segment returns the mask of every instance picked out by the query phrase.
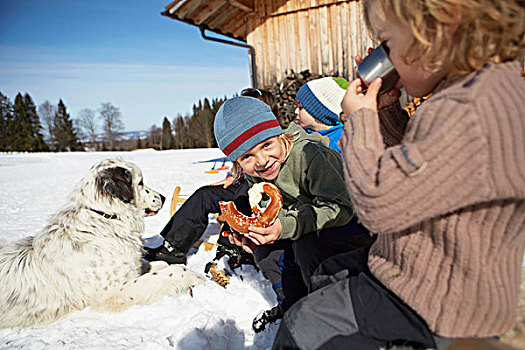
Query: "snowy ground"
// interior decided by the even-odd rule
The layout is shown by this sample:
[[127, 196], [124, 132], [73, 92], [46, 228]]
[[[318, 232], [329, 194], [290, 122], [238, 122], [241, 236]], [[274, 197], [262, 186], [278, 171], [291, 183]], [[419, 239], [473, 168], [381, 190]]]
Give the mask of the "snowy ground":
[[[250, 266], [245, 266], [242, 270], [238, 269], [226, 289], [210, 281], [193, 289], [193, 298], [188, 295], [167, 298], [162, 302], [147, 306], [135, 306], [124, 312], [115, 314], [96, 313], [86, 309], [46, 327], [0, 330], [0, 349], [171, 349], [270, 349], [277, 325], [272, 325], [263, 332], [256, 335], [251, 328], [252, 319], [261, 311], [272, 307], [275, 303], [275, 296], [268, 282]], [[159, 233], [169, 218], [169, 200], [176, 185], [180, 186], [182, 196], [188, 196], [201, 186], [224, 179], [225, 173], [207, 174], [214, 163], [195, 163], [224, 156], [218, 149], [195, 149], [197, 150], [118, 152], [0, 155], [0, 239], [13, 240], [36, 234], [45, 227], [48, 217], [64, 205], [70, 192], [92, 165], [102, 159], [118, 157], [135, 163], [143, 170], [145, 184], [166, 196], [168, 201], [158, 215], [145, 219], [146, 227], [144, 235], [147, 245], [155, 246], [161, 243]], [[203, 274], [205, 265], [215, 257], [215, 249], [209, 252], [202, 249], [193, 251], [188, 261], [188, 268]], [[205, 234], [212, 243], [217, 240], [218, 224], [212, 219]], [[227, 261], [221, 260], [219, 265], [224, 266]]]

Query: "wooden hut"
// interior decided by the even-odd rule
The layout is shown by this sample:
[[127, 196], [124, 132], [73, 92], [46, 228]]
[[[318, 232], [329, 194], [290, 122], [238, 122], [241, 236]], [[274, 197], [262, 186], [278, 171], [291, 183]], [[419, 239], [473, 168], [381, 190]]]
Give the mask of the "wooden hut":
[[[244, 47], [248, 50], [251, 62], [252, 86], [257, 87], [267, 87], [275, 84], [292, 71], [297, 72], [308, 70], [313, 73], [323, 75], [339, 75], [349, 79], [354, 76], [355, 65], [354, 56], [365, 54], [368, 47], [375, 46], [367, 34], [361, 13], [360, 2], [356, 0], [186, 0], [175, 0], [165, 7], [163, 15], [199, 27], [204, 38]], [[207, 36], [206, 31], [226, 36], [228, 40]]]

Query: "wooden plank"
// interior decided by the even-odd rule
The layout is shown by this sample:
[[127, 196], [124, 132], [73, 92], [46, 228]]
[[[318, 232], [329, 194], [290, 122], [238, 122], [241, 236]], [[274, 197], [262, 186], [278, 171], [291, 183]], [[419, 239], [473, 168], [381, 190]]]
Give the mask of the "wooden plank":
[[311, 54], [311, 41], [310, 30], [309, 26], [310, 18], [309, 20], [310, 15], [308, 12], [304, 12], [304, 15], [303, 32], [306, 33], [305, 40], [304, 52], [307, 58], [307, 64], [306, 68], [311, 70], [311, 68], [313, 65], [313, 58]]
[[270, 44], [268, 38], [268, 30], [269, 24], [267, 20], [263, 25], [264, 31], [263, 30], [262, 40], [263, 44], [262, 47], [264, 48], [262, 53], [261, 54], [263, 58], [264, 76], [262, 82], [263, 86], [270, 85], [271, 80], [270, 77], [270, 72], [272, 67], [270, 65], [270, 52], [269, 48]]
[[254, 0], [227, 0], [227, 2], [233, 6], [234, 6], [245, 12], [247, 12], [249, 13], [254, 11], [255, 9], [254, 4]]
[[194, 14], [195, 10], [200, 7], [203, 6], [203, 0], [191, 0], [193, 1], [188, 1], [183, 3], [182, 5], [175, 13], [179, 18], [192, 19], [192, 14]]
[[248, 33], [248, 27], [247, 22], [248, 24], [247, 18], [251, 15], [247, 15], [247, 17], [242, 20], [240, 19], [234, 23], [233, 24], [231, 28], [231, 33], [232, 33], [234, 37], [241, 37], [246, 38]]
[[270, 1], [262, 1], [265, 3], [264, 16], [267, 17], [272, 14], [272, 3], [271, 5]]
[[177, 1], [174, 1], [168, 5], [167, 5], [165, 9], [171, 14], [175, 13], [179, 8], [183, 6], [186, 2], [191, 1], [189, 0], [181, 0]]
[[286, 17], [277, 20], [278, 33], [279, 41], [278, 49], [280, 56], [280, 72], [277, 76], [277, 80], [280, 80], [286, 73], [290, 66], [290, 56], [294, 54], [290, 47], [291, 43], [289, 39], [289, 31], [288, 24], [291, 16], [284, 16]]
[[367, 51], [370, 46], [369, 35], [363, 20], [363, 14], [362, 7], [359, 7], [360, 13], [358, 25], [359, 25], [360, 32], [361, 36], [360, 40], [361, 48], [361, 53], [360, 51], [361, 56], [365, 57], [367, 55]]
[[257, 16], [262, 17], [260, 18], [264, 17], [264, 5], [262, 1], [255, 1], [254, 4], [254, 10]]
[[310, 38], [309, 36], [310, 44], [310, 51], [312, 56], [311, 67], [311, 71], [315, 73], [321, 73], [322, 69], [321, 62], [321, 57], [322, 57], [319, 45], [320, 45], [318, 20], [317, 16], [318, 12], [314, 10], [308, 10], [309, 18], [309, 26]]
[[277, 62], [274, 79], [280, 80], [284, 73], [286, 68], [286, 57], [289, 50], [286, 44], [286, 32], [282, 31], [283, 21], [277, 18], [275, 18], [273, 22], [274, 23], [275, 49], [276, 58], [275, 61]]
[[195, 22], [197, 26], [201, 24], [209, 18], [221, 8], [227, 2], [224, 0], [216, 0], [214, 1], [210, 1], [205, 7], [201, 8], [199, 12], [193, 17], [194, 22]]
[[287, 29], [287, 36], [288, 42], [287, 44], [288, 50], [284, 49], [288, 52], [288, 60], [286, 69], [289, 71], [294, 68], [297, 64], [297, 39], [296, 26], [295, 26], [297, 19], [297, 15], [296, 14], [288, 16]]
[[261, 37], [262, 35], [262, 25], [259, 25], [248, 34], [248, 43], [253, 46], [254, 46], [256, 55], [255, 57], [256, 61], [257, 73], [257, 80], [259, 84], [263, 84], [262, 83], [264, 79], [263, 73], [264, 75], [265, 69], [263, 59], [263, 45]]
[[356, 78], [355, 77], [356, 69], [355, 59], [357, 55], [360, 55], [359, 43], [360, 37], [360, 31], [358, 31], [359, 12], [359, 8], [357, 6], [353, 6], [353, 10], [351, 12], [350, 22], [351, 26], [351, 50], [352, 56], [350, 59], [351, 63], [352, 79]]
[[259, 36], [261, 27], [258, 24], [258, 16], [254, 15], [252, 16], [248, 16], [247, 21], [247, 30], [248, 32], [246, 37], [247, 44], [253, 46], [255, 50], [255, 58], [256, 72], [254, 72], [256, 75], [256, 81], [260, 84], [262, 80], [261, 74], [263, 67], [261, 61], [260, 47], [260, 43]]
[[319, 41], [320, 63], [320, 70], [321, 74], [325, 75], [330, 73], [330, 69], [333, 65], [333, 62], [331, 58], [331, 47], [329, 37], [328, 9], [327, 7], [321, 7], [316, 10], [318, 19], [318, 23]]
[[266, 68], [264, 64], [264, 56], [265, 56], [263, 36], [263, 24], [257, 27], [256, 32], [257, 30], [256, 42], [254, 42], [256, 49], [256, 59], [258, 74], [257, 79], [258, 77], [258, 82], [260, 86], [264, 86], [263, 84], [265, 79], [264, 75], [266, 71]]
[[219, 10], [221, 11], [217, 11], [211, 15], [208, 19], [206, 23], [210, 28], [219, 28], [222, 32], [229, 33], [231, 29], [232, 23], [236, 21], [240, 18], [243, 18], [244, 12], [232, 6], [226, 5]]
[[296, 33], [298, 40], [298, 46], [297, 50], [298, 54], [298, 63], [295, 68], [297, 73], [303, 70], [307, 67], [310, 67], [309, 61], [308, 48], [309, 47], [307, 39], [308, 37], [308, 31], [307, 12], [297, 13], [297, 18], [296, 27], [297, 25]]
[[344, 50], [343, 41], [343, 26], [342, 22], [343, 16], [342, 12], [344, 4], [340, 5], [334, 6], [331, 7], [332, 11], [331, 21], [333, 30], [336, 38], [335, 45], [333, 43], [332, 46], [335, 52], [333, 52], [334, 60], [334, 64], [335, 70], [338, 75], [342, 75], [344, 70], [344, 63], [343, 54]]
[[350, 7], [345, 3], [338, 7], [339, 12], [340, 10], [341, 32], [341, 54], [340, 58], [342, 61], [342, 66], [340, 74], [348, 80], [350, 75], [349, 68], [350, 64], [349, 51], [349, 33], [348, 29], [349, 25], [348, 20], [348, 14]]
[[[268, 15], [277, 16], [287, 15], [291, 13], [295, 13], [303, 11], [308, 11], [322, 7], [349, 2], [355, 2], [359, 0], [314, 0], [292, 1], [288, 0], [290, 1], [285, 1], [285, 6], [268, 6]], [[285, 0], [281, 0], [282, 3]], [[270, 10], [273, 9], [273, 11]]]
[[279, 76], [280, 72], [280, 63], [279, 61], [280, 57], [278, 47], [279, 38], [278, 35], [278, 29], [276, 26], [277, 21], [273, 18], [269, 18], [268, 23], [269, 24], [268, 29], [269, 29], [268, 33], [269, 49], [268, 53], [270, 58], [269, 60], [270, 64], [270, 79], [273, 81], [277, 80], [277, 76]]

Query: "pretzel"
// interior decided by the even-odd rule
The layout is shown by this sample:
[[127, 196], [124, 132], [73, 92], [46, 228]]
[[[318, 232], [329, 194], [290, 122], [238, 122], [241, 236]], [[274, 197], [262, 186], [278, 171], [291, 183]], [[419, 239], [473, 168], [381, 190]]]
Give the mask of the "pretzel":
[[[274, 184], [264, 182], [255, 184], [248, 192], [250, 205], [253, 213], [251, 216], [247, 216], [238, 211], [234, 203], [221, 201], [219, 203], [221, 210], [221, 216], [234, 231], [241, 233], [249, 233], [248, 226], [263, 227], [267, 227], [272, 225], [275, 221], [279, 212], [282, 207], [282, 196], [278, 188]], [[270, 201], [266, 208], [262, 211], [259, 205], [262, 198], [262, 193], [266, 193], [270, 197]]]

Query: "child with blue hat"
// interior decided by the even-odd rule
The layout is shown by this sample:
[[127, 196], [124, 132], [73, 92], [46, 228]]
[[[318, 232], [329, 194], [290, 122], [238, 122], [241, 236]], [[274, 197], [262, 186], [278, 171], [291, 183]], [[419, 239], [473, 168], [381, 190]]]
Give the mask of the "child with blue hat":
[[339, 120], [339, 116], [342, 111], [341, 104], [347, 88], [349, 84], [345, 78], [325, 77], [310, 81], [302, 86], [295, 97], [298, 102], [298, 106], [295, 111], [296, 117], [295, 122], [301, 126], [309, 133], [316, 132], [329, 138], [329, 147], [340, 153], [338, 143], [342, 135], [343, 125]]
[[[237, 168], [241, 167], [249, 186], [262, 182], [271, 182], [279, 189], [283, 197], [283, 207], [274, 223], [266, 228], [251, 227], [248, 234], [241, 235], [234, 233], [229, 236], [231, 242], [254, 254], [255, 261], [263, 273], [271, 282], [278, 296], [280, 304], [273, 316], [287, 309], [297, 300], [307, 294], [310, 287], [310, 277], [320, 262], [331, 256], [360, 247], [368, 248], [374, 240], [353, 216], [352, 204], [345, 188], [342, 157], [328, 147], [328, 140], [316, 133], [308, 134], [304, 129], [293, 123], [284, 132], [268, 105], [252, 97], [235, 97], [225, 102], [216, 114], [214, 125], [215, 137], [220, 148]], [[254, 330], [261, 330], [254, 322]], [[284, 252], [284, 262], [279, 258]]]

